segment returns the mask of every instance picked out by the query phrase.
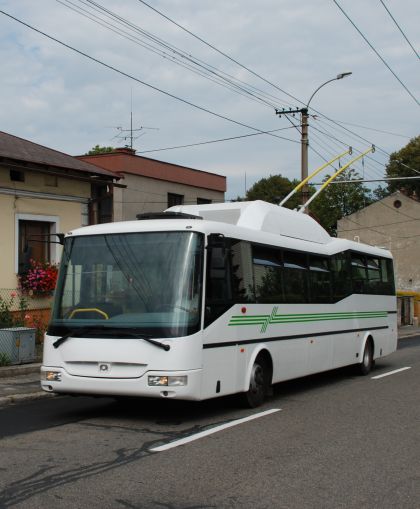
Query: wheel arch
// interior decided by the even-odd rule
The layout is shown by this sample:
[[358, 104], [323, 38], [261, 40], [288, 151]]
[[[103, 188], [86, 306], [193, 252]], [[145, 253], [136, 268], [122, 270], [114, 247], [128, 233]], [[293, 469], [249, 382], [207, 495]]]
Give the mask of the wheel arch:
[[372, 350], [373, 358], [375, 358], [375, 343], [373, 335], [369, 330], [364, 336], [362, 343], [361, 341], [361, 346], [359, 352], [358, 359], [359, 357], [359, 363], [361, 363], [363, 359], [363, 354], [367, 343], [370, 342], [372, 346]]
[[247, 391], [249, 387], [250, 383], [252, 369], [255, 362], [257, 358], [262, 357], [266, 363], [269, 370], [269, 377], [270, 385], [272, 384], [273, 372], [273, 363], [272, 356], [268, 348], [265, 344], [261, 344], [258, 348], [255, 349], [250, 357], [246, 371], [245, 378], [243, 381], [242, 391]]

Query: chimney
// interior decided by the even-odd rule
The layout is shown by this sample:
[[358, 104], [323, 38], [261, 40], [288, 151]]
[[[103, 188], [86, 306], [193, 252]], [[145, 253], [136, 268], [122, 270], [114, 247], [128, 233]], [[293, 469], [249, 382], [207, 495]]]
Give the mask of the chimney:
[[136, 151], [136, 150], [129, 147], [122, 147], [118, 148], [115, 148], [113, 152], [116, 153], [121, 153], [131, 155], [135, 155]]

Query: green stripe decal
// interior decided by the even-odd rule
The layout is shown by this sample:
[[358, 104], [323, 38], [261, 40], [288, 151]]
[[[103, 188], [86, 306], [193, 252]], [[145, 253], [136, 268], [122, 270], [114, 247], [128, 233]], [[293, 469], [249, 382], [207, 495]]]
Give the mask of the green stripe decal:
[[345, 312], [323, 313], [311, 313], [289, 314], [277, 314], [278, 310], [278, 306], [274, 306], [270, 315], [251, 315], [247, 316], [241, 315], [233, 315], [230, 320], [228, 326], [261, 325], [261, 333], [265, 332], [270, 324], [295, 323], [314, 322], [336, 320], [367, 319], [372, 318], [387, 318], [387, 311], [367, 311]]

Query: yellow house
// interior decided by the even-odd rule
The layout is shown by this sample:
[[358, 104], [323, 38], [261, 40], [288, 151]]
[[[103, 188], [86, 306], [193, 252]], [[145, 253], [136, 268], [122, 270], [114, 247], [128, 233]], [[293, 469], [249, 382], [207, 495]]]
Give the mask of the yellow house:
[[46, 239], [57, 240], [52, 234], [63, 232], [85, 225], [113, 221], [113, 189], [118, 176], [112, 172], [98, 167], [65, 154], [0, 131], [0, 289], [13, 289], [17, 287], [17, 276], [27, 264], [30, 258], [43, 262], [58, 262], [61, 252], [61, 245], [49, 242], [39, 242]]

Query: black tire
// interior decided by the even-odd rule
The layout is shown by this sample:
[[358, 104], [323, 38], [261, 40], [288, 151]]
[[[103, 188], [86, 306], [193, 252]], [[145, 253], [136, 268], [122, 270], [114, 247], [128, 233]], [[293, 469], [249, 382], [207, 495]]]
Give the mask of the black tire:
[[358, 363], [358, 368], [359, 374], [364, 376], [369, 374], [371, 371], [374, 365], [373, 354], [373, 347], [372, 343], [369, 339], [366, 343], [361, 363], [359, 365]]
[[250, 408], [255, 408], [263, 404], [267, 395], [269, 386], [269, 377], [267, 365], [262, 358], [257, 358], [252, 368], [249, 389], [241, 395], [243, 403]]

